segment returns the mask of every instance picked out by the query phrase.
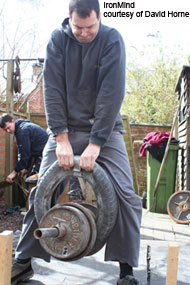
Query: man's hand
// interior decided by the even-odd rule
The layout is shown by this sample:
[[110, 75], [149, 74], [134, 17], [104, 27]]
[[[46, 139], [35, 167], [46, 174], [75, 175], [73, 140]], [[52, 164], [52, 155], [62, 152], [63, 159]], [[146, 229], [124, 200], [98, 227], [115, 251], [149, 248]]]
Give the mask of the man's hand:
[[12, 184], [14, 181], [15, 176], [16, 178], [17, 173], [17, 171], [16, 173], [14, 169], [8, 176], [7, 175], [6, 181]]
[[99, 155], [101, 148], [100, 146], [92, 143], [89, 143], [89, 144], [86, 148], [82, 154], [80, 158], [80, 167], [86, 171], [92, 171], [94, 167], [95, 162], [97, 158]]
[[24, 177], [24, 175], [28, 173], [28, 170], [26, 169], [22, 169], [20, 172], [20, 176], [23, 177]]
[[56, 153], [59, 165], [59, 166], [64, 168], [64, 170], [68, 170], [72, 167], [74, 166], [74, 157], [72, 147], [70, 143], [68, 138], [68, 134], [66, 133], [62, 133], [64, 134], [58, 134], [56, 137], [57, 146], [56, 149]]

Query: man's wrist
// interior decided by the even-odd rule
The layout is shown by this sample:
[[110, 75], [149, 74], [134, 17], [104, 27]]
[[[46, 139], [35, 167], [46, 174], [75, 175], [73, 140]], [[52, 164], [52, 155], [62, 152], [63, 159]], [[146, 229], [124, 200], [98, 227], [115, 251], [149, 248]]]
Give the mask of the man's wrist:
[[48, 133], [52, 133], [54, 137], [55, 137], [60, 134], [67, 133], [69, 132], [68, 128], [65, 128], [57, 130], [54, 131], [49, 129]]
[[10, 173], [16, 175], [17, 175], [18, 172], [14, 170]]
[[101, 149], [101, 146], [95, 143], [91, 142], [89, 142], [89, 145], [97, 147], [99, 149]]
[[66, 131], [65, 133], [61, 133], [56, 135], [56, 141], [57, 143], [65, 141], [68, 141], [68, 134]]

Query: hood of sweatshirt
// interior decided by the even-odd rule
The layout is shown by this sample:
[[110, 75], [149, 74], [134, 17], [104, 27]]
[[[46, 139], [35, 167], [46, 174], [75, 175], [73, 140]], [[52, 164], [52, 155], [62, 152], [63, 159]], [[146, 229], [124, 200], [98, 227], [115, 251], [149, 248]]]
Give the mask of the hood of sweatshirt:
[[18, 127], [24, 123], [29, 122], [31, 122], [29, 120], [19, 119], [18, 118], [15, 122], [15, 134], [16, 134]]

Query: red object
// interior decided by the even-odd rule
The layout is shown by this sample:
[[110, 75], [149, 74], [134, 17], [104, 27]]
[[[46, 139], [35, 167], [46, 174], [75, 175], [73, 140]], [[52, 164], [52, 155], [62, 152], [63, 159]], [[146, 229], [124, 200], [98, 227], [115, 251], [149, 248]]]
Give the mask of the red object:
[[[150, 144], [150, 145], [155, 146], [161, 146], [161, 144], [163, 141], [167, 141], [170, 135], [170, 132], [151, 132], [147, 134], [144, 139], [144, 142], [140, 148], [139, 153], [140, 157], [146, 157], [146, 146]], [[172, 139], [175, 139], [173, 136]]]

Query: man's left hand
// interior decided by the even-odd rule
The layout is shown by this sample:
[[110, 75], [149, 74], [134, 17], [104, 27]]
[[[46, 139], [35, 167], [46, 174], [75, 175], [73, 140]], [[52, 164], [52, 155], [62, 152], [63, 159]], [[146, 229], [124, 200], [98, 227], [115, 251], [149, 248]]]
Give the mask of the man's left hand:
[[99, 155], [101, 148], [100, 146], [92, 143], [89, 143], [89, 144], [81, 155], [80, 160], [80, 167], [86, 171], [92, 171], [94, 167], [95, 162], [97, 158]]
[[22, 169], [19, 173], [21, 177], [24, 177], [25, 175], [26, 173], [27, 175], [28, 171], [27, 169]]

